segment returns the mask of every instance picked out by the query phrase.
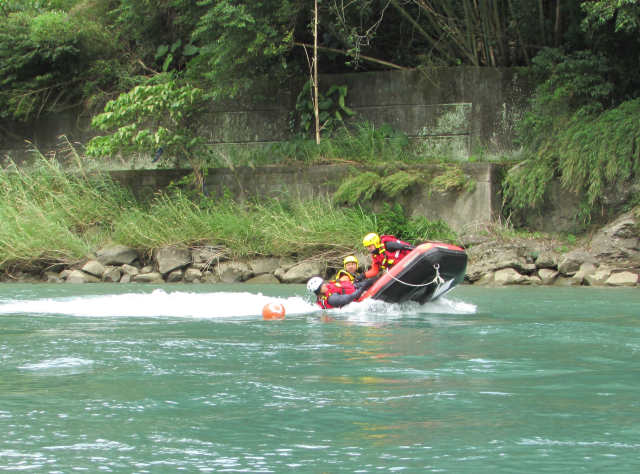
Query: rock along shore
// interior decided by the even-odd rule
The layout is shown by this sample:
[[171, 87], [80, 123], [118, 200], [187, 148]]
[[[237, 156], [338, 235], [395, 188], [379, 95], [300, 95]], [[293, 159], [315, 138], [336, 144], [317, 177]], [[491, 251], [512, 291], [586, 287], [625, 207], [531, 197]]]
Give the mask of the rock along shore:
[[[467, 249], [469, 260], [465, 281], [470, 284], [500, 286], [504, 285], [623, 286], [640, 286], [640, 210], [636, 208], [602, 228], [583, 244], [563, 253], [560, 243], [549, 239], [496, 238], [487, 232], [469, 233], [462, 236], [462, 245]], [[101, 249], [79, 265], [59, 271], [46, 271], [37, 274], [20, 272], [2, 277], [4, 281], [67, 283], [115, 282], [124, 283], [242, 283], [254, 284], [303, 283], [316, 274], [331, 278], [341, 261], [310, 260], [296, 261], [290, 258], [262, 257], [239, 261], [230, 259], [227, 250], [220, 246], [200, 246], [191, 248], [174, 246], [155, 249], [148, 258], [146, 253], [121, 245], [113, 245]], [[370, 262], [365, 254], [356, 254], [362, 263]]]

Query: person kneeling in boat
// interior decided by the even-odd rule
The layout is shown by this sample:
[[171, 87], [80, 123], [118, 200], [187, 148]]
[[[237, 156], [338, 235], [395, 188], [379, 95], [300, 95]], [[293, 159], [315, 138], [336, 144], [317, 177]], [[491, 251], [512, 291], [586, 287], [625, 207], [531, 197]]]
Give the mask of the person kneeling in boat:
[[352, 302], [360, 297], [364, 291], [370, 287], [374, 283], [376, 279], [369, 279], [357, 282], [338, 281], [331, 280], [327, 281], [320, 277], [313, 277], [307, 281], [307, 289], [316, 295], [317, 299], [316, 303], [324, 309], [340, 308]]
[[363, 246], [370, 252], [372, 259], [372, 267], [364, 273], [365, 278], [370, 278], [379, 274], [380, 270], [390, 269], [415, 248], [413, 245], [398, 239], [394, 236], [390, 235], [386, 235], [380, 236], [375, 233], [369, 233], [363, 239]]
[[343, 281], [352, 282], [357, 279], [362, 281], [362, 275], [357, 273], [359, 261], [354, 255], [350, 255], [345, 257], [343, 261], [343, 267], [345, 268], [339, 270], [334, 278], [335, 281]]

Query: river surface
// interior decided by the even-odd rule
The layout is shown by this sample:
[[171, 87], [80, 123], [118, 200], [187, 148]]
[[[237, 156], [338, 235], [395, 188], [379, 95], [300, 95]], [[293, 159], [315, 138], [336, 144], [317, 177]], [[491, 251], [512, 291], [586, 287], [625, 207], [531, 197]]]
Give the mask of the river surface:
[[[0, 470], [36, 472], [390, 472], [513, 473], [640, 472], [640, 290], [580, 288], [482, 288], [461, 286], [436, 302], [420, 306], [364, 302], [323, 313], [308, 302], [303, 285], [168, 285], [160, 286], [103, 284], [77, 285], [2, 284], [0, 290]], [[261, 309], [268, 302], [282, 302], [287, 312], [285, 321], [262, 321]]]

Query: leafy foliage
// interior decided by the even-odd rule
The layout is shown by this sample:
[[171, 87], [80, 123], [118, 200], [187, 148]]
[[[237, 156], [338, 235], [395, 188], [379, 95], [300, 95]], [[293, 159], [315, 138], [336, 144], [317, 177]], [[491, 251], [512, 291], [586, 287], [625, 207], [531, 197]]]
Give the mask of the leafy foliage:
[[121, 153], [156, 153], [160, 150], [162, 160], [176, 159], [178, 164], [181, 160], [188, 160], [194, 168], [198, 167], [198, 157], [206, 153], [208, 149], [203, 137], [198, 135], [194, 118], [200, 111], [203, 99], [202, 90], [187, 83], [183, 83], [169, 75], [157, 77], [146, 85], [136, 86], [129, 92], [106, 104], [104, 112], [94, 117], [92, 125], [99, 130], [110, 134], [92, 138], [87, 147], [87, 153], [92, 156], [109, 156]]
[[[356, 113], [346, 105], [347, 86], [332, 85], [325, 93], [319, 92], [318, 103], [320, 128], [326, 132], [330, 132], [335, 129], [338, 125], [343, 125], [346, 117], [352, 117]], [[308, 133], [312, 128], [315, 122], [315, 116], [311, 85], [311, 81], [305, 81], [304, 85], [297, 98], [295, 109], [298, 114], [298, 119], [299, 127], [303, 132]]]
[[232, 0], [202, 0], [197, 4], [205, 9], [192, 34], [193, 43], [199, 48], [199, 53], [189, 62], [190, 77], [204, 78], [208, 83], [211, 95], [215, 97], [234, 97], [241, 91], [249, 89], [256, 83], [268, 78], [272, 80], [283, 77], [287, 71], [287, 55], [292, 46], [295, 15], [301, 7], [299, 2], [291, 0], [258, 0], [247, 2]]
[[640, 180], [640, 157], [638, 153], [638, 147], [640, 143], [640, 131], [637, 125], [640, 119], [640, 99], [635, 99], [597, 116], [587, 117], [577, 114], [571, 118], [564, 130], [559, 130], [537, 149], [537, 153], [509, 173], [506, 179], [504, 191], [508, 206], [515, 210], [536, 207], [542, 203], [546, 188], [552, 177], [559, 176], [564, 187], [582, 197], [583, 209], [579, 218], [583, 223], [588, 223], [597, 205], [604, 203], [604, 196], [609, 189]]
[[94, 64], [99, 58], [110, 55], [112, 51], [106, 32], [95, 22], [63, 11], [54, 10], [50, 11], [11, 11], [5, 16], [0, 16], [0, 117], [25, 121], [33, 119], [45, 112], [58, 109], [83, 98], [83, 86], [95, 80], [96, 71]]

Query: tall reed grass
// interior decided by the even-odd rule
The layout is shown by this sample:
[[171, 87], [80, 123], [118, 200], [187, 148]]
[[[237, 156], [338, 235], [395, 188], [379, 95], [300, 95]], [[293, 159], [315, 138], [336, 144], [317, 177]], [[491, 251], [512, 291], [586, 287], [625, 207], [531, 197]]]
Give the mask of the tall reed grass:
[[135, 200], [129, 192], [104, 174], [66, 173], [56, 161], [42, 157], [28, 172], [13, 166], [0, 171], [0, 269], [39, 267], [60, 263], [68, 265], [86, 258], [101, 247], [112, 242], [128, 245], [144, 251], [172, 244], [223, 244], [236, 257], [255, 255], [286, 255], [307, 258], [324, 254], [342, 254], [358, 249], [361, 237], [376, 228], [376, 216], [353, 207], [344, 208], [333, 205], [328, 198], [316, 198], [305, 201], [270, 201], [237, 203], [229, 199], [207, 199], [195, 200], [180, 191], [159, 195], [150, 203], [144, 204]]

